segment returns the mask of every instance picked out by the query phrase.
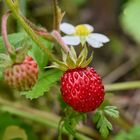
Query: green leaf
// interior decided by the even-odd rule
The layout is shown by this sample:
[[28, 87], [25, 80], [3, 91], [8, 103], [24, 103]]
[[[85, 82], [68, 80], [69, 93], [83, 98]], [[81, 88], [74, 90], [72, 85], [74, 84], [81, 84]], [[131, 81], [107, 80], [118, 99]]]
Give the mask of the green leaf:
[[102, 110], [97, 110], [99, 111], [96, 111], [93, 117], [93, 123], [95, 123], [97, 128], [98, 130], [99, 128], [99, 132], [100, 132], [102, 137], [106, 138], [109, 134], [109, 131], [112, 130], [112, 125], [108, 120]]
[[59, 80], [59, 79], [62, 74], [63, 73], [57, 70], [50, 70], [48, 71], [47, 71], [39, 77], [39, 78], [36, 84], [31, 91], [25, 92], [24, 92], [21, 94], [26, 96], [26, 98], [33, 99], [37, 98], [44, 95], [44, 93], [49, 91], [50, 87], [52, 87], [55, 83], [55, 82]]
[[107, 137], [109, 134], [109, 130], [112, 130], [112, 124], [104, 117], [106, 116], [102, 116], [100, 120], [98, 121], [102, 121], [99, 123], [102, 123], [100, 127], [99, 128], [99, 132], [100, 132], [102, 137], [107, 138]]
[[[18, 32], [20, 33], [16, 33], [8, 35], [9, 42], [14, 45], [22, 41], [26, 38], [29, 38], [27, 34], [22, 32]], [[5, 47], [2, 37], [0, 37], [0, 52], [5, 52], [6, 48], [5, 50]]]
[[114, 118], [120, 117], [119, 116], [119, 111], [118, 111], [116, 106], [109, 106], [109, 104], [108, 100], [105, 100], [98, 109], [95, 113], [93, 117], [93, 123], [94, 123], [98, 126], [96, 126], [99, 131], [104, 138], [105, 138], [109, 135], [109, 131], [112, 130], [112, 125], [107, 118], [107, 116]]
[[139, 27], [140, 23], [139, 25], [140, 21], [140, 15], [139, 17], [140, 9], [140, 0], [129, 0], [127, 4], [124, 7], [124, 9], [120, 19], [121, 21], [122, 28], [124, 29], [126, 33], [130, 35], [133, 39], [139, 43], [140, 43], [140, 25]]
[[96, 123], [97, 123], [100, 118], [101, 114], [100, 113], [102, 112], [98, 111], [94, 114], [93, 118], [93, 122]]
[[104, 108], [104, 112], [109, 116], [113, 118], [118, 118], [119, 116], [119, 111], [118, 111], [116, 106], [107, 106]]
[[[46, 53], [45, 54], [44, 50], [40, 49], [32, 40], [26, 33], [20, 32], [18, 33], [16, 33], [8, 35], [8, 38], [10, 42], [15, 48], [19, 48], [24, 45], [32, 46], [32, 48], [29, 52], [29, 55], [33, 55], [32, 56], [37, 62], [39, 66], [40, 70], [44, 70], [44, 68], [48, 63], [48, 57]], [[53, 43], [49, 42], [49, 41], [44, 39], [40, 37], [41, 38], [39, 38], [42, 43], [49, 49], [52, 49], [53, 47]], [[0, 37], [0, 52], [5, 52], [6, 49], [5, 48], [4, 43], [2, 37]]]
[[0, 68], [4, 68], [11, 65], [12, 63], [12, 61], [10, 57], [8, 57], [10, 56], [3, 53], [0, 53]]
[[[41, 49], [32, 41], [30, 42], [32, 46], [31, 52], [30, 50], [29, 54], [32, 55], [37, 62], [39, 66], [40, 70], [44, 70], [44, 68], [48, 63], [48, 57], [46, 53], [47, 52], [43, 52], [45, 51]], [[47, 47], [45, 48], [52, 49], [53, 45], [54, 44], [42, 38], [39, 38], [42, 43]]]
[[10, 59], [9, 55], [3, 54], [5, 53], [0, 53], [0, 61], [1, 61], [5, 60]]
[[71, 107], [67, 106], [65, 109], [65, 115], [63, 119], [64, 124], [63, 122], [63, 124], [65, 128], [71, 135], [75, 136], [76, 132], [76, 128], [75, 130], [77, 124], [82, 120], [84, 120], [86, 118], [86, 114], [85, 113], [81, 113], [74, 111]]

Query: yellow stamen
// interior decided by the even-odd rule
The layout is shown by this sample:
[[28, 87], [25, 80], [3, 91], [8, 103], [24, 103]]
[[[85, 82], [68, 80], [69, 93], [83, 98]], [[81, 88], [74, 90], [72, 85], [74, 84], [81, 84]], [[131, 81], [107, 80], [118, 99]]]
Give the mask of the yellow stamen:
[[79, 25], [75, 27], [76, 30], [75, 35], [80, 36], [86, 36], [90, 34], [92, 32], [84, 25]]

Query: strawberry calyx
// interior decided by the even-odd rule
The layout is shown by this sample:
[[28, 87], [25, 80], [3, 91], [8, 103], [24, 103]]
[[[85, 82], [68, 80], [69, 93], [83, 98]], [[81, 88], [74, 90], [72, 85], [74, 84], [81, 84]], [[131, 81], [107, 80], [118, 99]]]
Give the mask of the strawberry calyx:
[[30, 47], [31, 46], [26, 45], [28, 46], [23, 46], [19, 48], [15, 49], [13, 49], [12, 53], [8, 54], [10, 53], [6, 54], [4, 53], [0, 53], [0, 66], [1, 68], [5, 68], [10, 67], [15, 64], [19, 64], [23, 62], [24, 61], [26, 56], [27, 56], [27, 53]]
[[90, 57], [88, 58], [87, 59], [88, 51], [88, 50], [86, 46], [82, 48], [82, 50], [78, 56], [77, 55], [75, 50], [73, 46], [71, 46], [70, 49], [71, 50], [67, 53], [65, 53], [62, 49], [62, 60], [64, 61], [53, 62], [53, 64], [52, 65], [47, 67], [48, 68], [55, 68], [59, 69], [63, 71], [66, 71], [71, 69], [80, 68], [84, 68], [88, 66], [92, 60], [93, 56], [93, 51]]

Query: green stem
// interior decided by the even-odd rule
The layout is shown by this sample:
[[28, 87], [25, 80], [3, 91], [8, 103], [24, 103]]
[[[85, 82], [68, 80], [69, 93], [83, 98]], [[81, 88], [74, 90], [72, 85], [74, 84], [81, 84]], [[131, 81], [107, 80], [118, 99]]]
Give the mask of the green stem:
[[70, 50], [68, 46], [66, 45], [62, 39], [61, 34], [57, 31], [55, 30], [54, 29], [50, 35], [47, 30], [43, 28], [41, 28], [37, 26], [26, 18], [27, 17], [22, 16], [22, 17], [27, 24], [39, 35], [50, 41], [55, 42], [56, 42], [61, 46], [65, 53], [68, 53]]
[[105, 91], [108, 92], [113, 91], [126, 90], [140, 88], [140, 81], [134, 81], [130, 82], [126, 82], [111, 84], [105, 85]]
[[54, 17], [53, 15], [54, 19], [53, 17], [53, 23], [54, 29], [58, 31], [59, 32], [60, 31], [59, 28], [59, 24], [60, 20], [59, 17], [60, 15], [58, 14], [60, 14], [58, 10], [59, 10], [58, 7], [59, 9], [58, 4], [58, 0], [53, 0], [53, 13]]
[[53, 0], [53, 8], [54, 18], [54, 22], [53, 20], [54, 24], [53, 22], [54, 26], [54, 29], [58, 31], [59, 33], [60, 31], [60, 25], [63, 18], [65, 14], [65, 12], [62, 12], [59, 6], [58, 5], [58, 0]]
[[14, 5], [14, 2], [11, 0], [6, 0], [6, 2], [10, 9], [14, 15], [15, 17], [23, 27], [25, 30], [36, 44], [47, 53], [48, 57], [52, 60], [57, 62], [58, 61], [55, 57], [43, 43], [39, 40], [39, 36], [32, 30], [28, 24], [26, 24], [26, 23], [22, 17], [19, 13], [19, 12]]
[[55, 30], [52, 32], [52, 35], [58, 43], [59, 45], [60, 43], [60, 45], [66, 54], [69, 52], [70, 52], [70, 50], [68, 46], [66, 45], [62, 39], [62, 38], [59, 32]]
[[62, 140], [62, 132], [63, 126], [63, 122], [64, 121], [60, 120], [58, 126], [58, 140]]
[[[25, 0], [20, 0], [18, 1], [19, 5], [19, 6], [23, 15], [26, 16], [26, 7], [27, 1]], [[17, 29], [19, 31], [23, 31], [24, 30], [20, 24], [21, 23], [16, 23], [18, 24]]]
[[120, 127], [121, 125], [123, 129], [127, 131], [134, 126], [132, 125], [134, 124], [131, 124], [122, 117], [124, 116], [120, 116], [120, 117], [113, 120], [116, 124], [117, 123]]
[[52, 2], [53, 4], [53, 18], [54, 16], [53, 21], [53, 25], [55, 30], [58, 30], [57, 27], [58, 14], [57, 11], [57, 0], [53, 0]]

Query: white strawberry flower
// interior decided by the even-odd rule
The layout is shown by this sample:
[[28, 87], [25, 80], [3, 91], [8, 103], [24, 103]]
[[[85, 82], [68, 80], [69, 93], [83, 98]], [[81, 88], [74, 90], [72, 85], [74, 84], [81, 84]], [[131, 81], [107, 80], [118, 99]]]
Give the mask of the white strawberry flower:
[[78, 25], [75, 27], [72, 25], [68, 23], [62, 23], [60, 26], [60, 30], [64, 33], [68, 35], [62, 37], [63, 41], [68, 45], [79, 45], [81, 43], [83, 46], [86, 42], [90, 45], [95, 48], [99, 48], [103, 46], [103, 44], [109, 42], [109, 38], [106, 36], [102, 34], [96, 33], [91, 33], [95, 30], [94, 29], [91, 25], [87, 24], [84, 24]]

